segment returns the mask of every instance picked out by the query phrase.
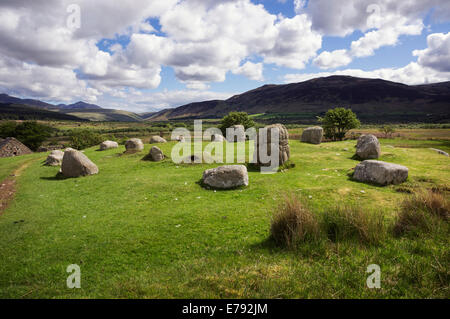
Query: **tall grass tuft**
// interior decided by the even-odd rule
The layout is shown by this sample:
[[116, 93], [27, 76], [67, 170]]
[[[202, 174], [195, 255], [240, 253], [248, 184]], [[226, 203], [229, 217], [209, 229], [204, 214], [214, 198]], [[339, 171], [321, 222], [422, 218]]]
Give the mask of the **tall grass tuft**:
[[300, 244], [305, 242], [317, 240], [320, 236], [320, 229], [319, 224], [315, 216], [305, 205], [300, 202], [298, 198], [293, 195], [286, 195], [283, 202], [273, 216], [270, 230], [271, 236], [278, 245], [290, 248], [295, 248]]
[[395, 235], [399, 236], [406, 233], [416, 233], [420, 231], [430, 232], [438, 228], [441, 220], [448, 221], [450, 216], [450, 202], [443, 194], [438, 191], [419, 191], [403, 201], [402, 205], [393, 229]]
[[323, 214], [322, 227], [330, 240], [334, 242], [342, 241], [350, 239], [356, 239], [365, 244], [379, 244], [384, 238], [386, 233], [383, 214], [379, 212], [366, 211], [362, 208], [355, 206], [350, 206], [339, 206], [327, 211]]

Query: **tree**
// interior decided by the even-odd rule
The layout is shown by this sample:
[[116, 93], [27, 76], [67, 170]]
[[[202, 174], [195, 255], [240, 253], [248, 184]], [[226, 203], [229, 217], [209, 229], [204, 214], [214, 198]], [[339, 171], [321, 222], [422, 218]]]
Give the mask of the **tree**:
[[395, 133], [395, 130], [393, 126], [389, 125], [385, 125], [379, 129], [381, 133], [382, 131], [387, 139], [387, 137], [392, 137], [392, 134]]
[[323, 118], [318, 118], [322, 124], [325, 132], [325, 137], [332, 139], [333, 141], [338, 140], [343, 140], [347, 132], [352, 129], [356, 128], [360, 126], [360, 121], [357, 119], [356, 114], [351, 111], [351, 109], [347, 109], [342, 107], [332, 109], [328, 110]]
[[78, 130], [73, 130], [70, 135], [70, 147], [74, 148], [75, 149], [80, 150], [100, 144], [103, 140], [102, 136], [98, 133], [95, 132], [88, 129], [76, 129]]
[[14, 137], [16, 138], [32, 150], [37, 150], [46, 139], [50, 137], [53, 131], [53, 128], [33, 121], [27, 121], [20, 124], [16, 124], [15, 122], [8, 122], [0, 126], [0, 137]]
[[225, 134], [227, 128], [228, 128], [234, 125], [243, 125], [245, 129], [255, 126], [255, 122], [250, 118], [246, 112], [230, 112], [229, 114], [224, 117], [221, 121], [220, 130]]

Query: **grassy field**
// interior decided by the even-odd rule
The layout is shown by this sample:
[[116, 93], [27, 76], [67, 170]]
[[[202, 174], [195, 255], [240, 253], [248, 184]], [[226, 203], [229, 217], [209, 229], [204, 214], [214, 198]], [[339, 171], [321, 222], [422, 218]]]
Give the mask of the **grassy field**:
[[[46, 154], [38, 154], [10, 159], [0, 159], [0, 177], [4, 177], [26, 160], [34, 160], [17, 180], [18, 191], [13, 202], [0, 217], [0, 298], [394, 298], [450, 298], [450, 252], [448, 223], [441, 228], [414, 236], [395, 237], [390, 233], [400, 203], [411, 195], [406, 190], [427, 189], [436, 186], [448, 189], [450, 176], [449, 159], [429, 149], [435, 147], [449, 151], [449, 141], [410, 141], [402, 139], [382, 139], [382, 160], [404, 165], [410, 168], [408, 181], [400, 186], [377, 187], [352, 181], [348, 175], [358, 162], [352, 159], [356, 140], [312, 145], [291, 140], [291, 159], [296, 167], [273, 175], [263, 175], [250, 170], [248, 187], [229, 191], [213, 191], [202, 188], [198, 183], [204, 170], [218, 165], [177, 165], [168, 160], [158, 163], [142, 161], [143, 156], [149, 152], [149, 144], [141, 154], [121, 155], [123, 148], [101, 152], [92, 147], [85, 152], [100, 168], [98, 175], [75, 179], [60, 179], [55, 177], [59, 168], [42, 166]], [[307, 203], [318, 218], [339, 203], [354, 203], [366, 210], [382, 212], [387, 233], [379, 244], [372, 245], [353, 240], [310, 242], [294, 250], [277, 247], [269, 237], [271, 217], [287, 192]], [[367, 289], [366, 284], [366, 267], [377, 263], [381, 268], [381, 289]], [[81, 266], [81, 289], [66, 288], [67, 268], [71, 263]], [[158, 145], [169, 156], [174, 142]]]

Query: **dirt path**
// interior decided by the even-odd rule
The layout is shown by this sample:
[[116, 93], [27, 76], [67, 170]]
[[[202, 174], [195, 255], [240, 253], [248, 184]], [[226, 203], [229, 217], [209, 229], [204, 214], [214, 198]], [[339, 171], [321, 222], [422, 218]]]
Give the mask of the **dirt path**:
[[4, 212], [13, 199], [16, 191], [16, 181], [18, 176], [20, 176], [23, 171], [31, 164], [36, 161], [40, 159], [33, 159], [24, 163], [14, 170], [11, 175], [3, 180], [0, 185], [0, 216]]

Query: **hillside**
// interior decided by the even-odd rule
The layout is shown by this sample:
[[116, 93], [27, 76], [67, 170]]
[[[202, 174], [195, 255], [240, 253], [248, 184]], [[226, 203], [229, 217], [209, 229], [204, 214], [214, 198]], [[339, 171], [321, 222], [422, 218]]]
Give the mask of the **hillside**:
[[80, 118], [92, 121], [104, 121], [108, 122], [112, 121], [129, 122], [138, 122], [142, 120], [140, 116], [132, 112], [125, 111], [112, 109], [61, 109], [60, 112]]
[[250, 114], [263, 114], [258, 118], [263, 121], [300, 122], [308, 123], [316, 121], [316, 116], [322, 115], [330, 108], [338, 106], [351, 107], [362, 121], [371, 123], [384, 122], [448, 122], [450, 118], [450, 82], [413, 86], [377, 79], [368, 79], [345, 76], [330, 76], [332, 77], [318, 78], [303, 82], [281, 85], [265, 85], [259, 88], [234, 96], [227, 100], [215, 100], [188, 104], [174, 109], [167, 109], [154, 114], [148, 120], [152, 121], [165, 120], [176, 120], [198, 118], [219, 118], [231, 111], [244, 111]]
[[73, 115], [69, 114], [59, 113], [61, 112], [47, 110], [20, 104], [4, 103], [0, 103], [0, 119], [7, 120], [54, 120], [77, 121], [87, 121], [86, 119], [82, 119]]

